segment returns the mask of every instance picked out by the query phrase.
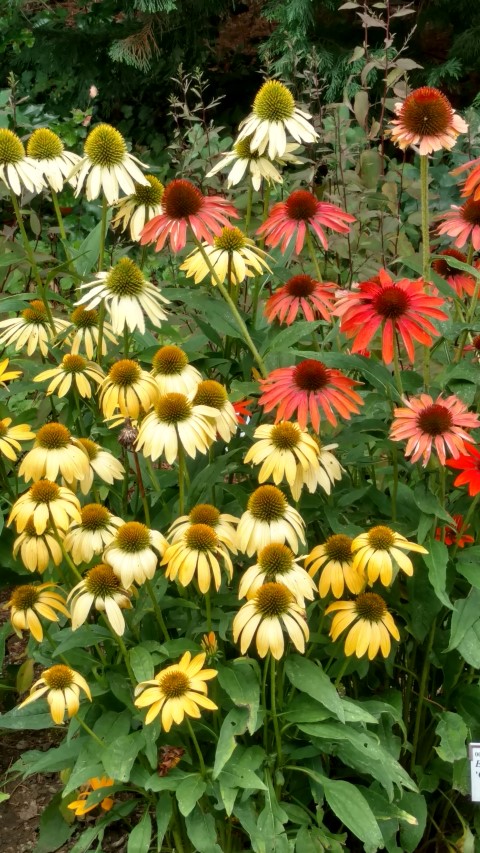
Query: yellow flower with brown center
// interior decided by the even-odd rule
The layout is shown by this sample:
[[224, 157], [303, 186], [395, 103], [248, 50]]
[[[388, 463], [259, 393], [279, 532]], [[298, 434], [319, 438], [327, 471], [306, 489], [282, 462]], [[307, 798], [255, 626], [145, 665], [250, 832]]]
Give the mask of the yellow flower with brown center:
[[185, 394], [170, 392], [159, 397], [151, 412], [142, 420], [137, 441], [137, 448], [145, 457], [149, 457], [154, 461], [163, 454], [170, 465], [177, 458], [180, 445], [191, 458], [195, 458], [197, 453], [207, 453], [216, 436], [216, 418], [219, 411], [207, 406], [195, 405]]
[[82, 675], [66, 665], [55, 665], [44, 671], [42, 677], [33, 684], [29, 696], [17, 707], [21, 708], [45, 695], [48, 703], [53, 721], [57, 724], [63, 723], [65, 711], [69, 718], [77, 714], [80, 704], [80, 690], [83, 690], [89, 700], [92, 701], [91, 693], [88, 684]]
[[122, 587], [120, 580], [114, 572], [112, 567], [105, 563], [100, 563], [88, 571], [80, 582], [69, 593], [67, 601], [70, 602], [72, 627], [73, 631], [77, 630], [86, 620], [92, 606], [98, 611], [105, 612], [106, 618], [117, 635], [123, 635], [125, 628], [125, 621], [121, 609], [131, 608], [131, 604], [128, 591]]
[[237, 417], [233, 406], [228, 399], [227, 393], [224, 387], [216, 381], [212, 380], [203, 380], [197, 387], [195, 395], [193, 399], [193, 405], [209, 407], [216, 411], [216, 417], [215, 422], [217, 431], [223, 440], [227, 443], [235, 434], [238, 427]]
[[380, 596], [374, 593], [363, 592], [353, 601], [335, 601], [327, 607], [325, 613], [336, 612], [329, 634], [334, 642], [351, 625], [345, 640], [344, 652], [347, 657], [354, 654], [359, 658], [367, 654], [370, 661], [380, 652], [386, 658], [390, 654], [391, 646], [390, 634], [394, 639], [399, 640], [400, 636], [392, 616], [387, 609], [385, 602]]
[[[27, 144], [27, 154], [34, 162], [47, 183], [55, 192], [61, 192], [65, 182], [76, 164], [81, 160], [80, 156], [75, 153], [66, 151], [59, 136], [47, 128], [37, 128], [31, 135]], [[70, 181], [74, 185], [74, 178]]]
[[361, 592], [365, 585], [365, 581], [361, 574], [353, 569], [352, 538], [344, 534], [334, 534], [328, 538], [324, 544], [315, 547], [305, 559], [305, 566], [309, 571], [310, 576], [314, 577], [320, 571], [318, 590], [321, 597], [326, 597], [330, 591], [330, 589], [335, 598], [339, 598], [344, 594], [345, 585], [351, 593], [357, 594]]
[[152, 579], [160, 559], [162, 558], [168, 544], [166, 540], [160, 532], [150, 529], [140, 522], [132, 521], [122, 525], [116, 530], [114, 538], [104, 551], [104, 560], [112, 566], [115, 573], [120, 579], [123, 587], [128, 589], [134, 581], [140, 586], [147, 579]]
[[170, 731], [172, 724], [181, 724], [186, 715], [197, 719], [201, 717], [200, 707], [214, 711], [219, 709], [207, 696], [207, 687], [205, 682], [217, 676], [217, 671], [213, 669], [202, 669], [206, 655], [198, 654], [192, 659], [190, 652], [185, 652], [178, 664], [172, 665], [162, 670], [151, 680], [140, 682], [135, 689], [135, 705], [141, 709], [150, 706], [144, 722], [149, 725], [161, 712], [161, 724], [164, 731]]
[[22, 638], [22, 630], [29, 630], [37, 642], [41, 642], [43, 638], [43, 631], [39, 616], [53, 622], [59, 622], [58, 612], [69, 618], [69, 613], [65, 606], [65, 600], [59, 593], [55, 592], [56, 584], [52, 583], [45, 583], [38, 585], [31, 584], [15, 587], [6, 606], [10, 608], [10, 618], [12, 626], [16, 634]]
[[131, 333], [137, 329], [145, 333], [145, 313], [154, 326], [160, 327], [162, 322], [167, 316], [162, 305], [169, 304], [169, 300], [162, 296], [158, 288], [145, 279], [141, 269], [129, 257], [123, 257], [108, 271], [98, 272], [94, 281], [81, 285], [79, 289], [89, 291], [74, 304], [93, 310], [103, 301], [110, 316], [113, 332], [121, 335], [126, 327]]
[[8, 526], [15, 520], [17, 532], [22, 533], [31, 517], [36, 533], [39, 535], [43, 533], [51, 522], [61, 531], [65, 531], [68, 527], [71, 519], [80, 521], [80, 504], [74, 493], [68, 488], [60, 486], [46, 478], [33, 484], [28, 491], [19, 498], [14, 503], [7, 522]]
[[46, 186], [38, 165], [31, 157], [27, 156], [21, 138], [9, 129], [3, 128], [0, 131], [0, 179], [15, 195], [20, 196], [24, 188], [33, 193], [38, 193]]
[[259, 551], [256, 564], [250, 567], [244, 572], [239, 585], [239, 598], [251, 598], [264, 583], [277, 583], [284, 584], [294, 595], [300, 604], [304, 605], [304, 599], [313, 600], [316, 587], [310, 576], [303, 567], [299, 566], [297, 561], [301, 558], [295, 556], [289, 547], [284, 544], [272, 542]]
[[16, 558], [18, 554], [25, 567], [31, 572], [37, 571], [43, 573], [51, 560], [57, 567], [61, 562], [63, 557], [60, 545], [54, 537], [48, 527], [40, 535], [36, 533], [35, 527], [33, 521], [33, 516], [28, 521], [22, 533], [15, 539], [13, 547], [13, 556]]
[[7, 381], [15, 380], [22, 375], [22, 371], [18, 370], [8, 370], [9, 359], [7, 358], [0, 362], [0, 387], [7, 387], [6, 384]]
[[113, 364], [109, 371], [100, 388], [100, 404], [105, 418], [110, 418], [119, 410], [124, 417], [137, 418], [141, 411], [148, 412], [158, 397], [158, 388], [150, 374], [143, 370], [137, 362], [130, 359], [122, 359]]
[[[91, 488], [93, 483], [94, 475], [96, 475], [103, 481], [112, 486], [115, 480], [122, 480], [125, 474], [125, 470], [121, 462], [95, 442], [90, 439], [80, 438], [77, 441], [87, 455], [89, 462], [89, 469], [87, 474], [78, 484], [82, 493], [86, 496]], [[76, 490], [74, 480], [73, 490]]]
[[429, 553], [423, 546], [409, 541], [403, 536], [386, 526], [380, 525], [372, 528], [367, 532], [359, 535], [352, 541], [353, 567], [371, 586], [380, 577], [381, 583], [385, 586], [391, 586], [394, 571], [396, 576], [399, 569], [409, 576], [413, 575], [413, 565], [409, 557], [403, 552], [409, 550], [423, 554]]
[[204, 594], [208, 592], [213, 578], [215, 589], [219, 590], [221, 583], [221, 575], [219, 557], [230, 580], [233, 575], [233, 566], [228, 552], [225, 546], [219, 539], [213, 527], [205, 524], [198, 523], [189, 526], [181, 538], [171, 544], [166, 549], [161, 564], [166, 567], [165, 571], [166, 577], [172, 580], [177, 579], [183, 587], [189, 586], [196, 574], [199, 590]]
[[[297, 422], [283, 421], [274, 425], [264, 424], [255, 429], [254, 438], [259, 440], [250, 448], [243, 462], [261, 466], [258, 476], [259, 483], [263, 483], [271, 477], [277, 486], [285, 479], [293, 492], [299, 475], [302, 484], [304, 472], [310, 471], [313, 476], [319, 468], [319, 450], [314, 438], [310, 436], [306, 429], [302, 430]], [[294, 495], [295, 499], [299, 498], [299, 493]]]
[[51, 326], [44, 306], [41, 300], [32, 300], [27, 308], [23, 310], [19, 316], [0, 321], [0, 345], [7, 347], [15, 343], [15, 350], [20, 351], [26, 346], [27, 355], [32, 356], [36, 351], [38, 347], [43, 358], [48, 355], [48, 346], [56, 335], [69, 326], [68, 322], [58, 318], [53, 318], [55, 329], [55, 335]]
[[89, 563], [95, 555], [101, 554], [114, 539], [117, 529], [124, 523], [122, 519], [113, 515], [107, 508], [97, 503], [89, 503], [80, 509], [80, 518], [72, 522], [65, 536], [64, 543], [65, 549], [71, 553], [74, 563], [78, 565], [83, 562]]
[[246, 510], [241, 517], [237, 531], [238, 548], [249, 556], [272, 542], [282, 543], [287, 542], [294, 553], [298, 552], [299, 541], [304, 544], [305, 540], [304, 530], [305, 524], [298, 511], [289, 505], [282, 491], [274, 486], [266, 485], [258, 488], [249, 498]]
[[24, 457], [19, 468], [19, 475], [24, 477], [25, 481], [45, 479], [54, 481], [60, 474], [69, 485], [74, 480], [83, 480], [89, 473], [89, 457], [77, 438], [73, 437], [67, 427], [60, 423], [50, 422], [41, 427], [37, 433], [34, 446]]
[[155, 216], [162, 214], [163, 210], [161, 203], [164, 191], [164, 186], [155, 176], [148, 174], [145, 177], [147, 184], [135, 184], [135, 190], [133, 194], [119, 200], [116, 205], [117, 212], [111, 223], [113, 227], [120, 226], [123, 233], [129, 225], [131, 239], [138, 242], [142, 231], [146, 223]]
[[19, 424], [12, 426], [12, 418], [4, 418], [0, 420], [0, 454], [4, 456], [11, 461], [15, 462], [19, 453], [22, 449], [20, 442], [29, 441], [35, 438], [35, 435], [28, 424]]
[[77, 391], [80, 397], [89, 399], [92, 395], [91, 381], [93, 382], [95, 391], [102, 384], [105, 378], [102, 369], [93, 362], [87, 360], [81, 355], [69, 353], [64, 356], [61, 363], [56, 367], [43, 371], [34, 378], [35, 383], [50, 379], [52, 380], [46, 391], [47, 396], [54, 394], [60, 398], [66, 395], [72, 388]]
[[297, 473], [295, 481], [291, 488], [292, 494], [295, 500], [299, 500], [304, 485], [310, 493], [314, 493], [318, 487], [322, 488], [327, 494], [331, 494], [331, 489], [336, 480], [340, 480], [344, 470], [333, 453], [331, 451], [336, 449], [339, 445], [335, 444], [322, 445], [317, 435], [312, 436], [318, 448], [318, 459], [319, 463], [318, 467], [311, 467], [304, 469], [300, 466], [297, 466]]
[[305, 651], [305, 642], [310, 637], [304, 610], [293, 594], [283, 583], [270, 582], [262, 585], [237, 613], [233, 622], [233, 639], [235, 643], [239, 642], [241, 653], [245, 654], [255, 637], [258, 654], [263, 658], [270, 652], [277, 661], [281, 658], [285, 651], [284, 636], [285, 630], [297, 650], [302, 653]]
[[[86, 309], [82, 305], [73, 310], [70, 316], [71, 327], [66, 335], [64, 344], [71, 347], [71, 355], [78, 355], [83, 348], [89, 361], [93, 359], [94, 353], [98, 346], [99, 328], [99, 313], [97, 309]], [[103, 324], [102, 349], [102, 356], [107, 355], [107, 340], [115, 345], [118, 343], [117, 339], [114, 335], [112, 326], [105, 320]]]
[[258, 151], [252, 151], [250, 144], [253, 134], [235, 142], [232, 150], [224, 153], [218, 163], [207, 173], [206, 178], [210, 177], [231, 165], [232, 167], [227, 178], [227, 187], [238, 185], [247, 172], [254, 189], [259, 192], [263, 178], [269, 183], [283, 183], [283, 178], [276, 165], [294, 164], [301, 165], [306, 161], [294, 154], [301, 147], [295, 143], [287, 143], [285, 150], [281, 158], [277, 157], [275, 166], [266, 156], [261, 156]]
[[101, 790], [107, 789], [115, 784], [113, 779], [106, 776], [90, 778], [87, 784], [79, 793], [77, 800], [67, 804], [67, 808], [73, 810], [75, 817], [82, 817], [99, 806], [102, 810], [106, 812], [110, 811], [114, 804], [113, 798], [109, 796], [104, 797], [101, 801], [90, 805], [86, 804], [91, 793]]
[[[264, 250], [256, 246], [253, 240], [249, 238], [239, 229], [235, 227], [224, 227], [220, 235], [215, 237], [212, 245], [206, 241], [202, 243], [202, 252], [199, 247], [194, 250], [179, 267], [185, 271], [186, 277], [193, 277], [196, 285], [209, 276], [212, 285], [216, 285], [218, 279], [223, 284], [227, 278], [232, 285], [240, 285], [245, 279], [271, 271], [266, 260], [269, 256]], [[211, 273], [214, 268], [215, 276]]]
[[237, 549], [236, 544], [237, 540], [236, 533], [236, 527], [240, 520], [235, 516], [220, 512], [217, 508], [210, 504], [198, 504], [192, 508], [188, 515], [182, 516], [171, 524], [167, 537], [172, 543], [181, 539], [191, 526], [199, 524], [210, 526], [214, 531], [220, 542], [226, 545], [232, 553], [237, 554]]
[[200, 373], [194, 366], [189, 364], [186, 354], [178, 347], [174, 345], [167, 345], [160, 348], [153, 357], [152, 364], [152, 374], [158, 386], [161, 395], [173, 392], [188, 395], [193, 394], [202, 378]]
[[239, 127], [240, 133], [237, 139], [237, 144], [249, 136], [250, 150], [263, 154], [268, 148], [268, 157], [272, 160], [283, 157], [287, 149], [286, 131], [299, 143], [303, 142], [312, 143], [317, 139], [318, 135], [308, 120], [311, 118], [310, 114], [298, 108], [290, 91], [279, 80], [268, 80], [262, 86], [256, 95], [250, 115], [242, 121]]
[[129, 195], [135, 193], [135, 183], [147, 186], [148, 182], [139, 167], [145, 168], [145, 164], [129, 153], [124, 139], [120, 132], [108, 124], [103, 123], [96, 126], [89, 134], [84, 144], [84, 155], [69, 174], [68, 179], [76, 178], [76, 185], [75, 196], [79, 195], [86, 182], [86, 200], [94, 200], [103, 192], [109, 204], [114, 204], [119, 198], [120, 190]]

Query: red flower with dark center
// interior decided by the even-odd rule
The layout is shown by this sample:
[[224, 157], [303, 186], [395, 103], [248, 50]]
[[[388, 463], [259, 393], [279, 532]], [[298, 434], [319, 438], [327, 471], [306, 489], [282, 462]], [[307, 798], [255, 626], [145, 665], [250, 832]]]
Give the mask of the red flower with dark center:
[[467, 544], [472, 544], [475, 540], [471, 535], [466, 534], [466, 530], [470, 529], [470, 526], [468, 525], [462, 535], [458, 536], [459, 531], [461, 531], [463, 526], [463, 515], [457, 514], [452, 516], [455, 526], [446, 526], [443, 535], [443, 528], [437, 527], [435, 531], [435, 539], [441, 541], [443, 536], [444, 541], [447, 546], [450, 546], [454, 544], [459, 548], [463, 548]]
[[462, 471], [457, 477], [454, 482], [454, 486], [461, 486], [468, 485], [468, 489], [469, 495], [473, 497], [480, 492], [480, 453], [476, 446], [469, 446], [466, 450], [466, 454], [458, 455], [457, 458], [447, 460], [446, 465], [450, 468]]
[[432, 339], [440, 334], [428, 318], [439, 320], [448, 320], [447, 315], [438, 308], [444, 300], [425, 292], [423, 278], [415, 282], [405, 278], [395, 283], [385, 270], [380, 270], [377, 277], [358, 284], [354, 290], [338, 292], [339, 299], [332, 314], [341, 317], [341, 331], [349, 337], [354, 338], [351, 353], [358, 353], [366, 348], [379, 328], [382, 327], [382, 357], [385, 363], [389, 364], [393, 361], [395, 335], [400, 337], [407, 351], [409, 359], [413, 363], [415, 354], [414, 341], [430, 346]]
[[275, 369], [265, 380], [261, 380], [262, 395], [259, 401], [267, 413], [278, 407], [275, 422], [289, 419], [295, 414], [301, 429], [305, 429], [309, 418], [315, 431], [320, 432], [320, 408], [331, 425], [336, 426], [337, 422], [334, 409], [345, 419], [350, 419], [352, 413], [359, 413], [358, 405], [363, 405], [363, 401], [354, 388], [362, 383], [351, 380], [338, 370], [327, 368], [322, 362], [311, 359], [300, 362], [297, 366]]
[[422, 394], [417, 398], [404, 399], [405, 407], [394, 408], [395, 418], [390, 429], [390, 438], [395, 441], [407, 440], [405, 456], [410, 456], [412, 464], [422, 458], [424, 468], [429, 461], [433, 446], [435, 448], [441, 464], [445, 465], [447, 449], [456, 460], [463, 453], [468, 453], [465, 443], [474, 443], [474, 439], [464, 430], [478, 428], [480, 424], [478, 416], [467, 411], [465, 404], [453, 394], [443, 400], [441, 395], [434, 401], [428, 394]]
[[468, 259], [465, 254], [455, 249], [447, 249], [437, 253], [443, 257], [432, 260], [432, 267], [434, 271], [448, 282], [459, 298], [461, 298], [465, 295], [472, 296], [475, 289], [475, 278], [448, 263], [448, 258], [452, 258], [466, 264]]
[[463, 172], [471, 169], [471, 172], [464, 180], [461, 194], [463, 198], [473, 196], [473, 201], [480, 201], [480, 158], [476, 158], [476, 159], [469, 161], [451, 171], [452, 176], [457, 176]]
[[345, 234], [349, 232], [349, 224], [355, 221], [354, 217], [332, 204], [318, 201], [314, 195], [306, 190], [296, 190], [283, 202], [279, 202], [273, 206], [266, 221], [257, 229], [257, 234], [265, 237], [266, 246], [275, 247], [281, 243], [280, 249], [283, 254], [288, 247], [292, 239], [295, 238], [295, 250], [297, 254], [302, 250], [308, 227], [317, 236], [324, 249], [328, 249], [328, 242], [323, 228], [327, 227], [335, 231]]
[[390, 124], [392, 141], [404, 150], [410, 145], [418, 145], [420, 155], [426, 155], [438, 150], [445, 149], [450, 150], [454, 145], [459, 134], [467, 131], [468, 127], [464, 120], [456, 114], [447, 98], [437, 89], [430, 87], [421, 87], [410, 94], [403, 102], [395, 104], [395, 112], [396, 118]]
[[448, 236], [456, 238], [453, 244], [459, 248], [465, 245], [468, 240], [471, 239], [474, 249], [479, 251], [480, 247], [480, 200], [469, 199], [461, 206], [455, 205], [451, 205], [450, 211], [440, 215], [438, 219], [443, 220], [437, 229], [439, 235], [447, 234]]
[[280, 323], [292, 324], [300, 311], [307, 321], [314, 321], [321, 317], [327, 321], [331, 321], [335, 285], [331, 283], [320, 283], [308, 275], [301, 274], [291, 278], [268, 299], [264, 311], [265, 315], [270, 322], [277, 318]]

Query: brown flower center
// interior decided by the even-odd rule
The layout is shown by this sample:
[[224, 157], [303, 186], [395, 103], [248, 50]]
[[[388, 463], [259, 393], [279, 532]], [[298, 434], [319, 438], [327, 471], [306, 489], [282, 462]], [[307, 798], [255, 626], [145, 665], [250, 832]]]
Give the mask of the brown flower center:
[[220, 515], [220, 511], [212, 505], [208, 504], [198, 504], [189, 512], [189, 519], [192, 524], [198, 524], [207, 525], [214, 528], [219, 523]]
[[40, 324], [45, 325], [47, 322], [47, 317], [45, 309], [42, 302], [35, 300], [30, 303], [30, 307], [22, 311], [21, 317], [28, 323], [36, 325]]
[[62, 363], [62, 367], [66, 373], [78, 373], [84, 371], [88, 362], [81, 356], [76, 354], [68, 354], [63, 357]]
[[169, 217], [175, 219], [181, 219], [196, 215], [203, 206], [204, 200], [202, 193], [188, 180], [180, 179], [176, 179], [169, 183], [165, 189], [162, 200], [162, 204], [165, 214]]
[[41, 538], [37, 533], [34, 525], [33, 516], [30, 516], [25, 527], [25, 531], [24, 531], [27, 536], [32, 537]]
[[368, 541], [370, 546], [376, 550], [389, 550], [394, 545], [395, 539], [393, 531], [389, 528], [385, 526], [379, 525], [370, 529], [368, 533]]
[[190, 685], [190, 681], [186, 674], [179, 670], [173, 670], [175, 671], [168, 672], [160, 678], [159, 685], [161, 690], [167, 699], [174, 699], [183, 696], [188, 690]]
[[307, 359], [296, 366], [293, 373], [293, 382], [299, 390], [310, 392], [318, 392], [328, 385], [330, 376], [330, 372], [322, 362], [311, 359]]
[[48, 480], [39, 480], [37, 483], [33, 484], [30, 490], [30, 496], [33, 501], [37, 503], [49, 503], [55, 501], [60, 496], [60, 487], [56, 484]]
[[268, 523], [279, 520], [283, 517], [288, 505], [284, 493], [274, 486], [267, 485], [258, 487], [248, 500], [247, 509], [256, 520]]
[[343, 534], [336, 534], [329, 537], [326, 541], [324, 546], [326, 554], [329, 560], [336, 561], [342, 563], [350, 563], [352, 560], [352, 552], [351, 547], [353, 539], [348, 536]]
[[190, 416], [192, 412], [192, 405], [184, 394], [173, 392], [161, 396], [155, 406], [155, 411], [159, 420], [171, 425], [187, 420]]
[[62, 424], [52, 422], [45, 425], [38, 430], [36, 438], [37, 445], [43, 448], [50, 450], [58, 449], [67, 447], [70, 443], [71, 439], [70, 431]]
[[105, 281], [108, 288], [114, 295], [122, 297], [133, 297], [137, 296], [143, 292], [145, 288], [145, 280], [142, 271], [133, 261], [126, 257], [120, 259], [116, 265], [110, 270]]
[[366, 592], [361, 594], [356, 598], [354, 607], [357, 614], [360, 618], [372, 622], [378, 622], [382, 620], [387, 611], [385, 602], [378, 594]]
[[480, 201], [475, 201], [469, 198], [461, 208], [461, 214], [463, 219], [468, 223], [474, 226], [480, 225]]
[[178, 347], [174, 345], [166, 345], [158, 350], [155, 354], [152, 361], [153, 373], [155, 375], [160, 374], [169, 376], [181, 374], [188, 364], [188, 359], [185, 353]]
[[125, 523], [125, 524], [118, 528], [116, 535], [115, 544], [123, 551], [129, 553], [137, 553], [142, 551], [150, 546], [150, 534], [149, 530], [144, 524], [134, 521]]
[[90, 531], [95, 531], [101, 529], [105, 529], [107, 526], [111, 515], [108, 509], [101, 505], [96, 503], [91, 503], [84, 506], [81, 510], [81, 524], [84, 529]]
[[85, 309], [82, 305], [73, 310], [70, 316], [71, 322], [78, 328], [92, 328], [98, 326], [98, 309]]
[[38, 589], [33, 585], [23, 585], [15, 588], [12, 593], [10, 601], [11, 606], [17, 610], [25, 610], [32, 609], [39, 599], [40, 593]]
[[286, 421], [273, 426], [270, 437], [271, 442], [277, 450], [292, 450], [297, 446], [300, 441], [301, 435], [300, 429], [293, 423]]
[[205, 524], [197, 523], [188, 528], [185, 535], [185, 540], [188, 547], [194, 550], [205, 552], [214, 550], [218, 544], [217, 536], [211, 526]]
[[258, 554], [258, 564], [262, 571], [266, 573], [267, 577], [272, 577], [284, 574], [290, 571], [294, 564], [294, 559], [293, 554], [289, 547], [283, 544], [277, 543], [271, 543], [262, 549]]
[[238, 251], [245, 247], [246, 243], [246, 239], [244, 234], [239, 228], [233, 227], [224, 227], [220, 235], [214, 238], [214, 243], [215, 247], [224, 251], [231, 252]]
[[226, 391], [221, 384], [213, 380], [205, 380], [199, 383], [194, 400], [194, 405], [200, 405], [209, 406], [221, 410], [229, 399]]
[[423, 432], [428, 434], [433, 437], [441, 435], [449, 431], [453, 424], [453, 419], [451, 414], [447, 408], [440, 404], [433, 404], [426, 407], [417, 417], [417, 426]]
[[109, 378], [116, 386], [126, 387], [134, 385], [141, 378], [141, 369], [138, 363], [129, 359], [124, 359], [115, 363], [109, 370]]
[[293, 595], [284, 584], [269, 582], [260, 587], [255, 596], [256, 608], [257, 612], [262, 614], [263, 618], [271, 618], [278, 617], [287, 613], [293, 600]]
[[394, 285], [383, 288], [373, 300], [373, 306], [376, 312], [386, 319], [396, 320], [405, 314], [408, 310], [410, 303], [410, 298], [407, 293], [397, 286]]
[[111, 566], [101, 563], [92, 568], [86, 573], [85, 580], [85, 587], [87, 591], [96, 596], [103, 598], [113, 596], [121, 587], [119, 578], [115, 574]]
[[98, 457], [99, 449], [100, 449], [98, 445], [90, 439], [81, 438], [77, 440], [82, 446], [86, 452], [88, 456], [90, 461], [94, 460]]
[[477, 335], [473, 338], [472, 343], [473, 347], [478, 351], [480, 351], [480, 335]]
[[453, 110], [446, 96], [436, 89], [429, 87], [421, 87], [413, 92], [405, 99], [400, 114], [400, 119], [406, 130], [422, 137], [439, 135], [445, 133], [451, 125], [453, 116]]
[[73, 684], [73, 671], [67, 666], [61, 664], [55, 665], [43, 672], [43, 678], [49, 689], [64, 690]]
[[307, 190], [296, 190], [290, 194], [285, 203], [286, 210], [288, 218], [297, 221], [308, 221], [316, 214], [319, 204], [315, 196]]
[[300, 274], [289, 279], [284, 286], [288, 294], [293, 297], [302, 298], [306, 298], [310, 296], [314, 293], [318, 283], [310, 276], [305, 274]]
[[438, 253], [443, 256], [442, 258], [438, 258], [432, 261], [432, 269], [444, 278], [461, 274], [461, 270], [454, 267], [449, 264], [447, 258], [451, 257], [461, 262], [466, 263], [467, 259], [466, 255], [455, 249], [448, 249]]

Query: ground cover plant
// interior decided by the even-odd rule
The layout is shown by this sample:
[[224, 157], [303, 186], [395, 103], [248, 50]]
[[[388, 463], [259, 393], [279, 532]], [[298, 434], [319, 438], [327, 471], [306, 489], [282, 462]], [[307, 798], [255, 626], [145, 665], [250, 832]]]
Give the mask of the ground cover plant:
[[[479, 826], [469, 795], [468, 740], [479, 740], [479, 648], [478, 497], [480, 490], [478, 401], [480, 198], [477, 114], [461, 117], [438, 89], [406, 89], [407, 62], [400, 53], [384, 57], [385, 89], [381, 105], [368, 103], [366, 59], [354, 101], [311, 110], [277, 78], [264, 81], [234, 140], [186, 109], [170, 149], [173, 174], [166, 181], [115, 128], [101, 121], [89, 127], [81, 153], [69, 152], [53, 129], [38, 126], [24, 141], [12, 128], [0, 128], [0, 179], [3, 205], [0, 430], [3, 571], [10, 588], [4, 641], [12, 631], [29, 639], [14, 684], [5, 679], [6, 706], [0, 724], [6, 732], [62, 727], [66, 736], [49, 750], [27, 750], [11, 769], [14, 775], [58, 772], [62, 785], [43, 817], [38, 850], [52, 851], [69, 840], [72, 853], [100, 850], [107, 827], [120, 820], [129, 828], [127, 852], [354, 851], [477, 850]], [[307, 76], [305, 102], [317, 85]]]

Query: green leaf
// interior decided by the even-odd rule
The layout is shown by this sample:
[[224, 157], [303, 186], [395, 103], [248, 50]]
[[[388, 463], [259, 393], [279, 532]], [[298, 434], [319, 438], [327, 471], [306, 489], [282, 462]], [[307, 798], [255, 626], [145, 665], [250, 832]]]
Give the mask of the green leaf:
[[244, 734], [247, 728], [249, 716], [249, 709], [244, 707], [238, 707], [230, 710], [224, 720], [220, 732], [218, 740], [213, 771], [213, 779], [216, 779], [226, 763], [232, 755], [237, 745], [235, 736]]
[[466, 752], [466, 747], [465, 743], [468, 736], [468, 729], [463, 719], [459, 714], [448, 711], [444, 711], [440, 716], [440, 720], [437, 726], [436, 732], [441, 741], [439, 746], [434, 748], [441, 759], [450, 763], [458, 759], [464, 759]]
[[317, 329], [321, 326], [322, 321], [297, 321], [292, 325], [276, 333], [272, 341], [267, 341], [265, 346], [261, 353], [264, 357], [268, 352], [280, 350], [287, 351], [295, 344], [304, 338], [312, 336]]
[[14, 769], [26, 776], [38, 773], [46, 773], [59, 772], [64, 769], [73, 765], [82, 749], [80, 741], [76, 739], [70, 742], [64, 741], [56, 748], [52, 747], [46, 751], [32, 750], [23, 753], [20, 759], [14, 764]]
[[38, 841], [34, 849], [34, 853], [53, 853], [67, 841], [73, 833], [75, 826], [67, 823], [61, 813], [60, 807], [62, 796], [60, 791], [53, 798], [43, 812], [40, 818]]
[[224, 767], [218, 777], [219, 781], [223, 786], [237, 788], [241, 788], [259, 790], [266, 790], [265, 784], [254, 771], [263, 763], [265, 756], [264, 750], [257, 746], [245, 748], [238, 746], [234, 755]]
[[151, 819], [147, 809], [138, 824], [130, 831], [127, 846], [127, 853], [149, 853], [152, 831]]
[[164, 792], [157, 797], [156, 812], [157, 842], [157, 853], [161, 851], [164, 838], [169, 826], [173, 808], [172, 804], [172, 800], [169, 794]]
[[356, 836], [362, 840], [368, 853], [372, 853], [383, 847], [383, 838], [377, 821], [367, 801], [356, 786], [346, 781], [329, 779], [322, 776], [319, 780], [323, 786], [327, 803], [340, 821]]
[[4, 792], [0, 792], [0, 803], [7, 801], [10, 797], [10, 794]]
[[407, 853], [413, 853], [416, 851], [424, 833], [427, 817], [427, 807], [425, 798], [422, 794], [411, 792], [404, 792], [400, 803], [401, 807], [416, 818], [417, 823], [406, 822], [402, 822], [400, 828], [400, 838], [402, 849]]
[[467, 634], [480, 619], [480, 591], [472, 587], [466, 599], [458, 599], [455, 604], [455, 608], [451, 620], [451, 629], [449, 645], [446, 651], [451, 651], [459, 647]]
[[218, 681], [235, 705], [248, 708], [249, 716], [247, 727], [250, 734], [254, 733], [256, 729], [260, 698], [260, 685], [257, 673], [247, 660], [240, 658], [228, 664], [218, 666]]
[[194, 849], [197, 853], [222, 853], [221, 847], [217, 843], [217, 838], [215, 826], [215, 820], [211, 814], [204, 814], [198, 806], [194, 812], [186, 817], [185, 822], [188, 836], [193, 845]]
[[318, 831], [315, 827], [302, 827], [297, 834], [295, 846], [295, 853], [322, 853], [326, 850], [319, 836]]
[[202, 797], [206, 789], [206, 783], [200, 774], [191, 774], [181, 781], [176, 790], [176, 795], [180, 811], [185, 818], [191, 813], [199, 799]]
[[446, 592], [446, 579], [448, 559], [449, 559], [447, 546], [443, 542], [430, 538], [425, 542], [425, 546], [428, 550], [428, 554], [421, 555], [428, 569], [428, 577], [438, 599], [447, 607], [453, 610], [453, 606]]
[[[99, 258], [101, 232], [102, 224], [100, 221], [92, 230], [81, 244], [78, 250], [77, 256], [73, 259], [73, 263], [78, 273], [81, 277], [86, 277], [92, 270]], [[107, 214], [107, 230], [112, 214], [112, 210], [110, 209]]]
[[313, 698], [333, 713], [341, 722], [345, 722], [345, 715], [340, 696], [329, 678], [319, 666], [299, 655], [292, 655], [287, 660], [285, 668], [286, 675], [293, 686]]
[[0, 729], [17, 730], [41, 730], [55, 727], [53, 720], [48, 712], [40, 711], [33, 703], [19, 710], [18, 706], [5, 714], [0, 714]]
[[288, 840], [284, 830], [284, 826], [288, 821], [288, 816], [278, 803], [269, 775], [267, 775], [267, 789], [265, 793], [265, 804], [263, 809], [258, 818], [257, 828], [260, 835], [264, 840], [266, 853], [289, 853], [289, 849]]
[[142, 732], [136, 732], [129, 735], [117, 738], [105, 748], [100, 757], [106, 772], [108, 776], [120, 782], [127, 782], [129, 779], [130, 771], [139, 752], [144, 745], [144, 738]]
[[438, 499], [434, 494], [427, 490], [423, 484], [418, 484], [414, 490], [414, 497], [417, 507], [424, 513], [431, 516], [434, 516], [445, 521], [450, 524], [454, 523], [452, 517], [447, 513]]
[[135, 676], [139, 682], [153, 679], [154, 673], [154, 666], [152, 658], [149, 652], [141, 645], [137, 645], [130, 649], [129, 654], [130, 663]]

